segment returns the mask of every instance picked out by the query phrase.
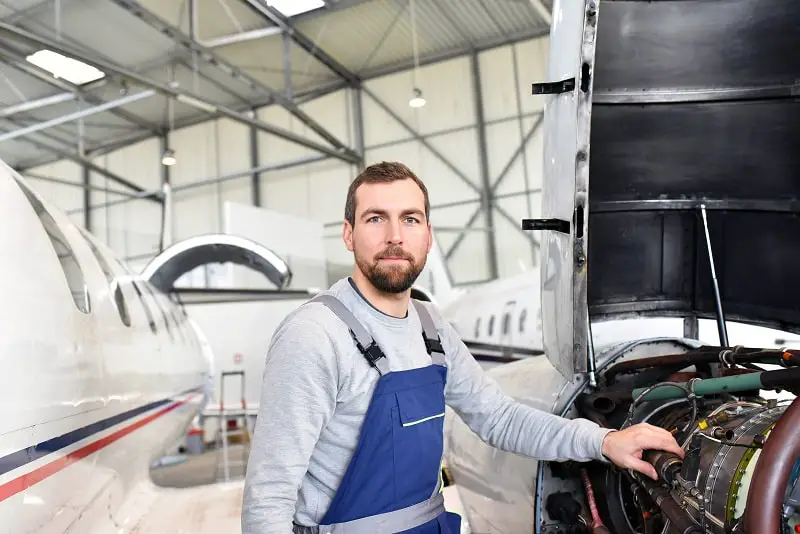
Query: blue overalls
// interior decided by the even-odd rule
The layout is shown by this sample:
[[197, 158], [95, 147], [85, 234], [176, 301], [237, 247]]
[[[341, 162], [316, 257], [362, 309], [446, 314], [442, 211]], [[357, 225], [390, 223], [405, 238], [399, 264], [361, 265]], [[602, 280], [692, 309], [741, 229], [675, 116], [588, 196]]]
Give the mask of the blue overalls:
[[311, 300], [327, 305], [348, 327], [359, 350], [380, 375], [364, 420], [357, 445], [347, 469], [330, 505], [319, 526], [305, 527], [295, 525], [294, 533], [302, 534], [460, 534], [460, 515], [445, 511], [441, 485], [440, 471], [443, 452], [443, 426], [445, 410], [445, 388], [447, 372], [443, 350], [433, 322], [426, 308], [419, 302], [412, 299], [423, 326], [423, 340], [433, 363], [427, 367], [390, 373], [385, 355], [366, 330], [349, 310], [336, 297], [322, 293]]

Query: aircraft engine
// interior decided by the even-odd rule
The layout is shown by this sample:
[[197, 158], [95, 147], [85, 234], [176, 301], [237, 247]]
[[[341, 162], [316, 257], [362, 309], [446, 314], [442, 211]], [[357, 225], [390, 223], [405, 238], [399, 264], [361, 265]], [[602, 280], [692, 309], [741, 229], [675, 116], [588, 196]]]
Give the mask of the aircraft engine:
[[[786, 534], [800, 533], [800, 400], [764, 398], [764, 391], [788, 390], [797, 395], [800, 373], [796, 353], [757, 349], [736, 350], [705, 347], [683, 354], [639, 359], [617, 363], [604, 372], [598, 388], [577, 398], [580, 415], [607, 427], [621, 429], [643, 421], [669, 430], [686, 452], [684, 458], [661, 451], [648, 451], [642, 458], [654, 466], [659, 480], [608, 464], [551, 464], [550, 491], [542, 495], [550, 516], [568, 517], [570, 509], [578, 510], [569, 491], [558, 491], [558, 480], [571, 480], [587, 498], [589, 514], [594, 518], [575, 522], [575, 532], [653, 533]], [[764, 370], [753, 363], [784, 363], [773, 370]]]

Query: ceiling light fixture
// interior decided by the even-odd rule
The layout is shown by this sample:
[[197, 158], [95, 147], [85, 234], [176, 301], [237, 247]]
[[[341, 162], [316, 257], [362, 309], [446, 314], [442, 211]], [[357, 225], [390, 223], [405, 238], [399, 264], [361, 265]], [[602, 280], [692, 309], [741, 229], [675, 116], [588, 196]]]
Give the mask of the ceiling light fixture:
[[170, 149], [166, 149], [162, 157], [162, 164], [166, 166], [171, 166], [176, 163], [176, 159], [174, 150]]
[[414, 0], [410, 0], [410, 19], [412, 34], [412, 42], [414, 62], [414, 67], [412, 72], [413, 80], [413, 87], [412, 91], [413, 95], [409, 102], [409, 106], [413, 108], [420, 108], [426, 105], [426, 101], [418, 84], [419, 64], [419, 55], [417, 42], [416, 25], [416, 17], [415, 2]]
[[413, 108], [420, 108], [425, 106], [426, 102], [425, 98], [424, 98], [420, 89], [415, 87], [413, 90], [413, 97], [409, 101], [409, 106]]
[[286, 17], [290, 17], [317, 9], [325, 7], [325, 0], [267, 0], [267, 4], [279, 11]]
[[27, 56], [26, 60], [32, 64], [49, 72], [57, 79], [63, 79], [75, 85], [80, 85], [94, 81], [105, 77], [105, 73], [94, 67], [76, 59], [71, 58], [47, 49], [44, 49]]

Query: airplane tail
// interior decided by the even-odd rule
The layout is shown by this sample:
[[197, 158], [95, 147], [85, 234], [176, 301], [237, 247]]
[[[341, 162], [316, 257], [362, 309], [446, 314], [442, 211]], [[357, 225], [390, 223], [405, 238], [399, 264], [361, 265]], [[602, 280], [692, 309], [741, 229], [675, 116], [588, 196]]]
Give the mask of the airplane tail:
[[440, 305], [446, 304], [454, 298], [458, 292], [454, 286], [450, 272], [443, 252], [434, 233], [433, 236], [433, 245], [427, 259], [425, 270], [430, 291], [433, 296]]

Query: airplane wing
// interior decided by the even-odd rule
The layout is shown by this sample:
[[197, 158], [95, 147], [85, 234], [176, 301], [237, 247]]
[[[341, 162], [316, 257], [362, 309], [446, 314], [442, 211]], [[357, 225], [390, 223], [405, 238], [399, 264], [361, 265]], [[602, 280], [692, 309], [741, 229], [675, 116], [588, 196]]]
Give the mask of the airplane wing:
[[464, 343], [476, 360], [481, 361], [504, 363], [512, 362], [524, 358], [539, 356], [544, 354], [543, 350], [514, 346], [464, 340]]
[[173, 296], [180, 302], [184, 304], [199, 304], [245, 302], [289, 300], [308, 298], [312, 298], [318, 291], [310, 289], [306, 290], [299, 289], [295, 290], [262, 289], [194, 288], [174, 287], [167, 294]]

